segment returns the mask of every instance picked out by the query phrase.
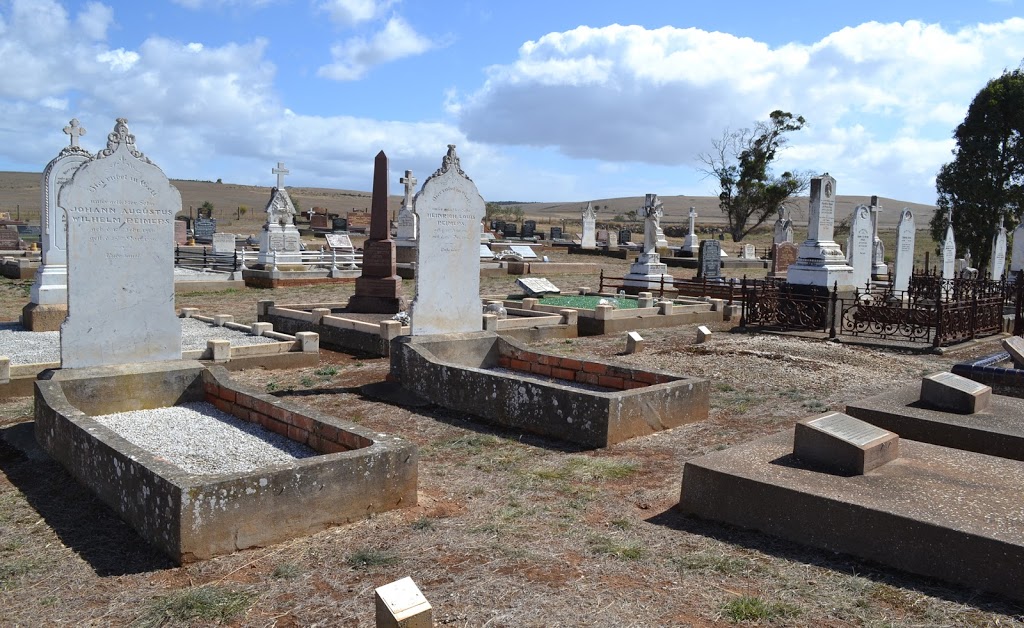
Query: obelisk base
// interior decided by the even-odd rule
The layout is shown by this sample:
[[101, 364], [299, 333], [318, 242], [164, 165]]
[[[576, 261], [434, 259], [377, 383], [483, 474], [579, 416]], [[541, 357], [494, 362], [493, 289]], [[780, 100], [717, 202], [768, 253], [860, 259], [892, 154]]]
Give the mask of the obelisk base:
[[372, 278], [360, 277], [356, 279], [356, 294], [351, 297], [345, 310], [355, 313], [397, 313], [406, 309], [407, 305], [405, 298], [401, 293], [401, 278], [396, 275], [392, 277], [380, 278]]

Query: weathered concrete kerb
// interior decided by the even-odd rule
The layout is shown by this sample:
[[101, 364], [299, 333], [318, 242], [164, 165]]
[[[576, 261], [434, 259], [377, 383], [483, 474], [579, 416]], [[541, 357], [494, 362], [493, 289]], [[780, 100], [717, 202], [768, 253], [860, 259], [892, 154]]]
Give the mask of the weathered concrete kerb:
[[489, 422], [590, 447], [605, 447], [634, 437], [646, 435], [708, 418], [709, 388], [706, 380], [661, 372], [627, 368], [604, 363], [537, 353], [507, 338], [487, 331], [470, 333], [399, 337], [392, 344], [391, 375], [406, 389], [438, 405], [477, 416]]
[[[236, 385], [222, 367], [208, 367], [188, 361], [46, 372], [35, 386], [35, 432], [40, 446], [130, 524], [142, 537], [180, 563], [286, 540], [383, 511], [416, 505], [418, 455], [415, 446], [397, 437], [375, 433], [349, 422]], [[226, 412], [309, 446], [321, 455], [269, 465], [243, 474], [191, 475], [128, 441], [90, 417], [104, 414], [171, 406], [192, 401], [207, 401]]]

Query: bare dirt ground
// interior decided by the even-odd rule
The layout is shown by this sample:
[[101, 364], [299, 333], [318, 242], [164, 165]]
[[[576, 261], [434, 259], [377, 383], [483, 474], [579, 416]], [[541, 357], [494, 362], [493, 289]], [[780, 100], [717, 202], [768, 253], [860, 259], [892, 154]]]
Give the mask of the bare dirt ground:
[[[721, 323], [708, 343], [696, 345], [694, 326], [641, 331], [647, 345], [641, 353], [624, 356], [625, 338], [619, 335], [537, 343], [545, 352], [591, 357], [707, 378], [713, 383], [709, 420], [595, 451], [578, 451], [554, 441], [494, 428], [437, 407], [414, 409], [380, 403], [362, 395], [359, 386], [384, 380], [388, 362], [322, 350], [319, 367], [235, 374], [242, 382], [310, 405], [378, 431], [399, 434], [420, 447], [419, 504], [287, 542], [181, 567], [173, 566], [32, 444], [30, 397], [0, 404], [0, 625], [122, 625], [373, 626], [373, 588], [411, 575], [432, 604], [438, 626], [707, 626], [724, 624], [806, 626], [1024, 626], [1024, 607], [852, 558], [681, 515], [676, 512], [685, 460], [790, 427], [799, 418], [843, 407], [849, 401], [914, 382], [969, 355], [993, 352], [994, 343], [954, 355], [915, 354], [782, 336], [729, 333], [730, 324]], [[178, 295], [178, 304], [251, 321], [259, 298], [285, 302], [346, 300], [351, 286]], [[0, 321], [15, 318], [28, 296], [23, 284], [0, 278]], [[548, 278], [565, 290], [597, 283], [597, 270]], [[483, 278], [483, 294], [515, 294], [514, 277]], [[609, 272], [624, 273], [625, 261], [604, 262]]]

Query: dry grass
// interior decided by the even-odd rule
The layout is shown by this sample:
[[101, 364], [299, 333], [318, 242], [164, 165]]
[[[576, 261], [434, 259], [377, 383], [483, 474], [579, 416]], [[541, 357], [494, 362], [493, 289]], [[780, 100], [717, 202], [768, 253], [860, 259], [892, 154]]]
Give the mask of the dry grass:
[[[580, 451], [546, 439], [490, 427], [440, 408], [413, 409], [386, 405], [360, 395], [359, 386], [386, 378], [388, 362], [323, 351], [319, 366], [272, 372], [258, 370], [232, 374], [244, 383], [285, 396], [381, 432], [400, 434], [420, 447], [419, 504], [274, 546], [250, 550], [182, 567], [172, 566], [55, 463], [10, 445], [31, 430], [31, 398], [0, 403], [0, 625], [131, 625], [158, 622], [260, 626], [373, 625], [373, 588], [410, 574], [433, 605], [438, 626], [706, 626], [719, 624], [809, 626], [1024, 626], [1024, 609], [989, 597], [855, 559], [680, 515], [672, 509], [678, 501], [683, 463], [688, 459], [789, 427], [797, 418], [914, 380], [923, 372], [948, 367], [953, 357], [896, 353], [796, 339], [728, 334], [719, 324], [710, 344], [694, 345], [695, 326], [642, 331], [647, 347], [640, 354], [622, 355], [623, 337], [595, 337], [537, 343], [546, 352], [597, 357], [624, 365], [645, 365], [713, 380], [709, 420], [596, 451]], [[180, 295], [177, 303], [252, 321], [259, 298], [287, 302], [345, 300], [352, 287], [334, 287]], [[27, 298], [21, 284], [0, 278], [0, 319], [20, 311]], [[549, 278], [565, 290], [596, 283], [596, 270]], [[484, 293], [515, 294], [514, 277], [483, 278]], [[625, 272], [625, 262], [607, 261], [609, 272]]]

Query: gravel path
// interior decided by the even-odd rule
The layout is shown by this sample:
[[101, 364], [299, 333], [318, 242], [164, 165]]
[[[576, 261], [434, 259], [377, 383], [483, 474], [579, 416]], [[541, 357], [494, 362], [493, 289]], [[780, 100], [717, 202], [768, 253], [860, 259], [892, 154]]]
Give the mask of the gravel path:
[[207, 402], [193, 402], [177, 406], [96, 416], [92, 418], [135, 445], [177, 466], [187, 473], [198, 475], [248, 472], [268, 465], [318, 455], [315, 451], [306, 446], [223, 412]]
[[[60, 332], [37, 332], [25, 331], [19, 323], [5, 323], [0, 325], [0, 355], [9, 357], [13, 365], [52, 363], [60, 361]], [[246, 346], [279, 342], [271, 338], [250, 335], [243, 332], [215, 326], [190, 318], [180, 319], [182, 328], [182, 350], [204, 349], [210, 339], [225, 339], [230, 341], [232, 347]]]

